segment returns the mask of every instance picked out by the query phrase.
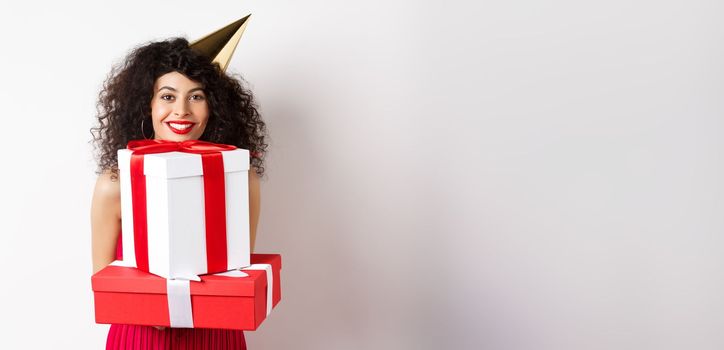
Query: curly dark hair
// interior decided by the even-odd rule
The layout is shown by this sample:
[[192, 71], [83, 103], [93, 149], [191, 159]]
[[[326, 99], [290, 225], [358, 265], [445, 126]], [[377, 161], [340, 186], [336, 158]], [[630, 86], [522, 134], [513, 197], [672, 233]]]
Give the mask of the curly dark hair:
[[[205, 141], [233, 145], [250, 151], [252, 165], [260, 177], [264, 172], [264, 156], [267, 145], [264, 140], [267, 135], [266, 126], [259, 113], [250, 90], [243, 88], [241, 77], [232, 77], [223, 72], [217, 63], [212, 63], [210, 58], [202, 55], [191, 49], [187, 40], [183, 38], [172, 38], [162, 41], [152, 42], [133, 49], [122, 63], [113, 67], [100, 92], [97, 107], [98, 124], [91, 129], [98, 160], [98, 172], [111, 171], [114, 179], [117, 175], [117, 151], [125, 147], [130, 140], [141, 139], [152, 133], [151, 112], [151, 101], [153, 97], [153, 87], [156, 79], [163, 75], [174, 71], [183, 74], [192, 80], [202, 84], [210, 111], [208, 123], [200, 139]], [[145, 130], [141, 130], [142, 122], [145, 118]]]

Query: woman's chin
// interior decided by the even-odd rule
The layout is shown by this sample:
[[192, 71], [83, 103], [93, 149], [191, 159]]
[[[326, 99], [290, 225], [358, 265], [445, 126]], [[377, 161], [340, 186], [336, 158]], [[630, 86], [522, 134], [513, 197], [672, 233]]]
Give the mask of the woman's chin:
[[163, 140], [167, 141], [180, 142], [199, 139], [198, 138], [194, 133], [184, 134], [165, 133], [161, 134], [157, 134], [156, 140], [157, 139]]

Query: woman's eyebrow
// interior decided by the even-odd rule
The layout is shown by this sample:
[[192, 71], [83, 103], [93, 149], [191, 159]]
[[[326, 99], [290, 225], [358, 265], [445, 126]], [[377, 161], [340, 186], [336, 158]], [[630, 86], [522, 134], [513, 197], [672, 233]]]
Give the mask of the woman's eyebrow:
[[[164, 89], [166, 89], [170, 90], [174, 92], [177, 92], [178, 90], [172, 87], [168, 86], [164, 86], [158, 89], [158, 91], [160, 91]], [[203, 91], [203, 88], [201, 87], [198, 87], [191, 89], [187, 92], [189, 93], [200, 90]]]

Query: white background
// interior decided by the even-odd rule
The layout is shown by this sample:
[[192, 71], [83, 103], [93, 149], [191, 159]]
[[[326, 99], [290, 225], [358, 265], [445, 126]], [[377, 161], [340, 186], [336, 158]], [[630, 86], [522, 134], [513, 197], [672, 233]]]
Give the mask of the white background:
[[425, 2], [406, 0], [353, 2], [256, 0], [239, 2], [161, 1], [86, 2], [26, 1], [3, 5], [0, 14], [1, 227], [0, 232], [0, 348], [103, 349], [108, 326], [94, 324], [92, 303], [89, 210], [95, 176], [89, 128], [93, 126], [97, 93], [107, 73], [134, 45], [181, 34], [193, 40], [248, 13], [253, 15], [229, 70], [243, 75], [254, 92], [272, 134], [257, 251], [283, 253], [283, 301], [259, 331], [246, 333], [250, 349], [724, 349], [724, 185], [724, 102], [724, 30], [721, 1], [571, 1]]

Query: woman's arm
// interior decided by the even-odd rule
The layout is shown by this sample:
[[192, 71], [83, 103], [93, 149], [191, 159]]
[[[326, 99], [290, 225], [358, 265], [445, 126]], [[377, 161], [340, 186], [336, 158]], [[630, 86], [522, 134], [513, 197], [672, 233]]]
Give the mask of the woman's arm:
[[93, 273], [98, 272], [110, 263], [115, 260], [116, 246], [121, 227], [120, 194], [119, 180], [111, 180], [111, 173], [103, 173], [98, 177], [94, 191], [91, 210], [92, 250]]
[[249, 204], [250, 226], [250, 249], [252, 253], [254, 250], [256, 235], [256, 231], [259, 217], [260, 209], [260, 185], [259, 178], [254, 168], [252, 167], [249, 172]]

